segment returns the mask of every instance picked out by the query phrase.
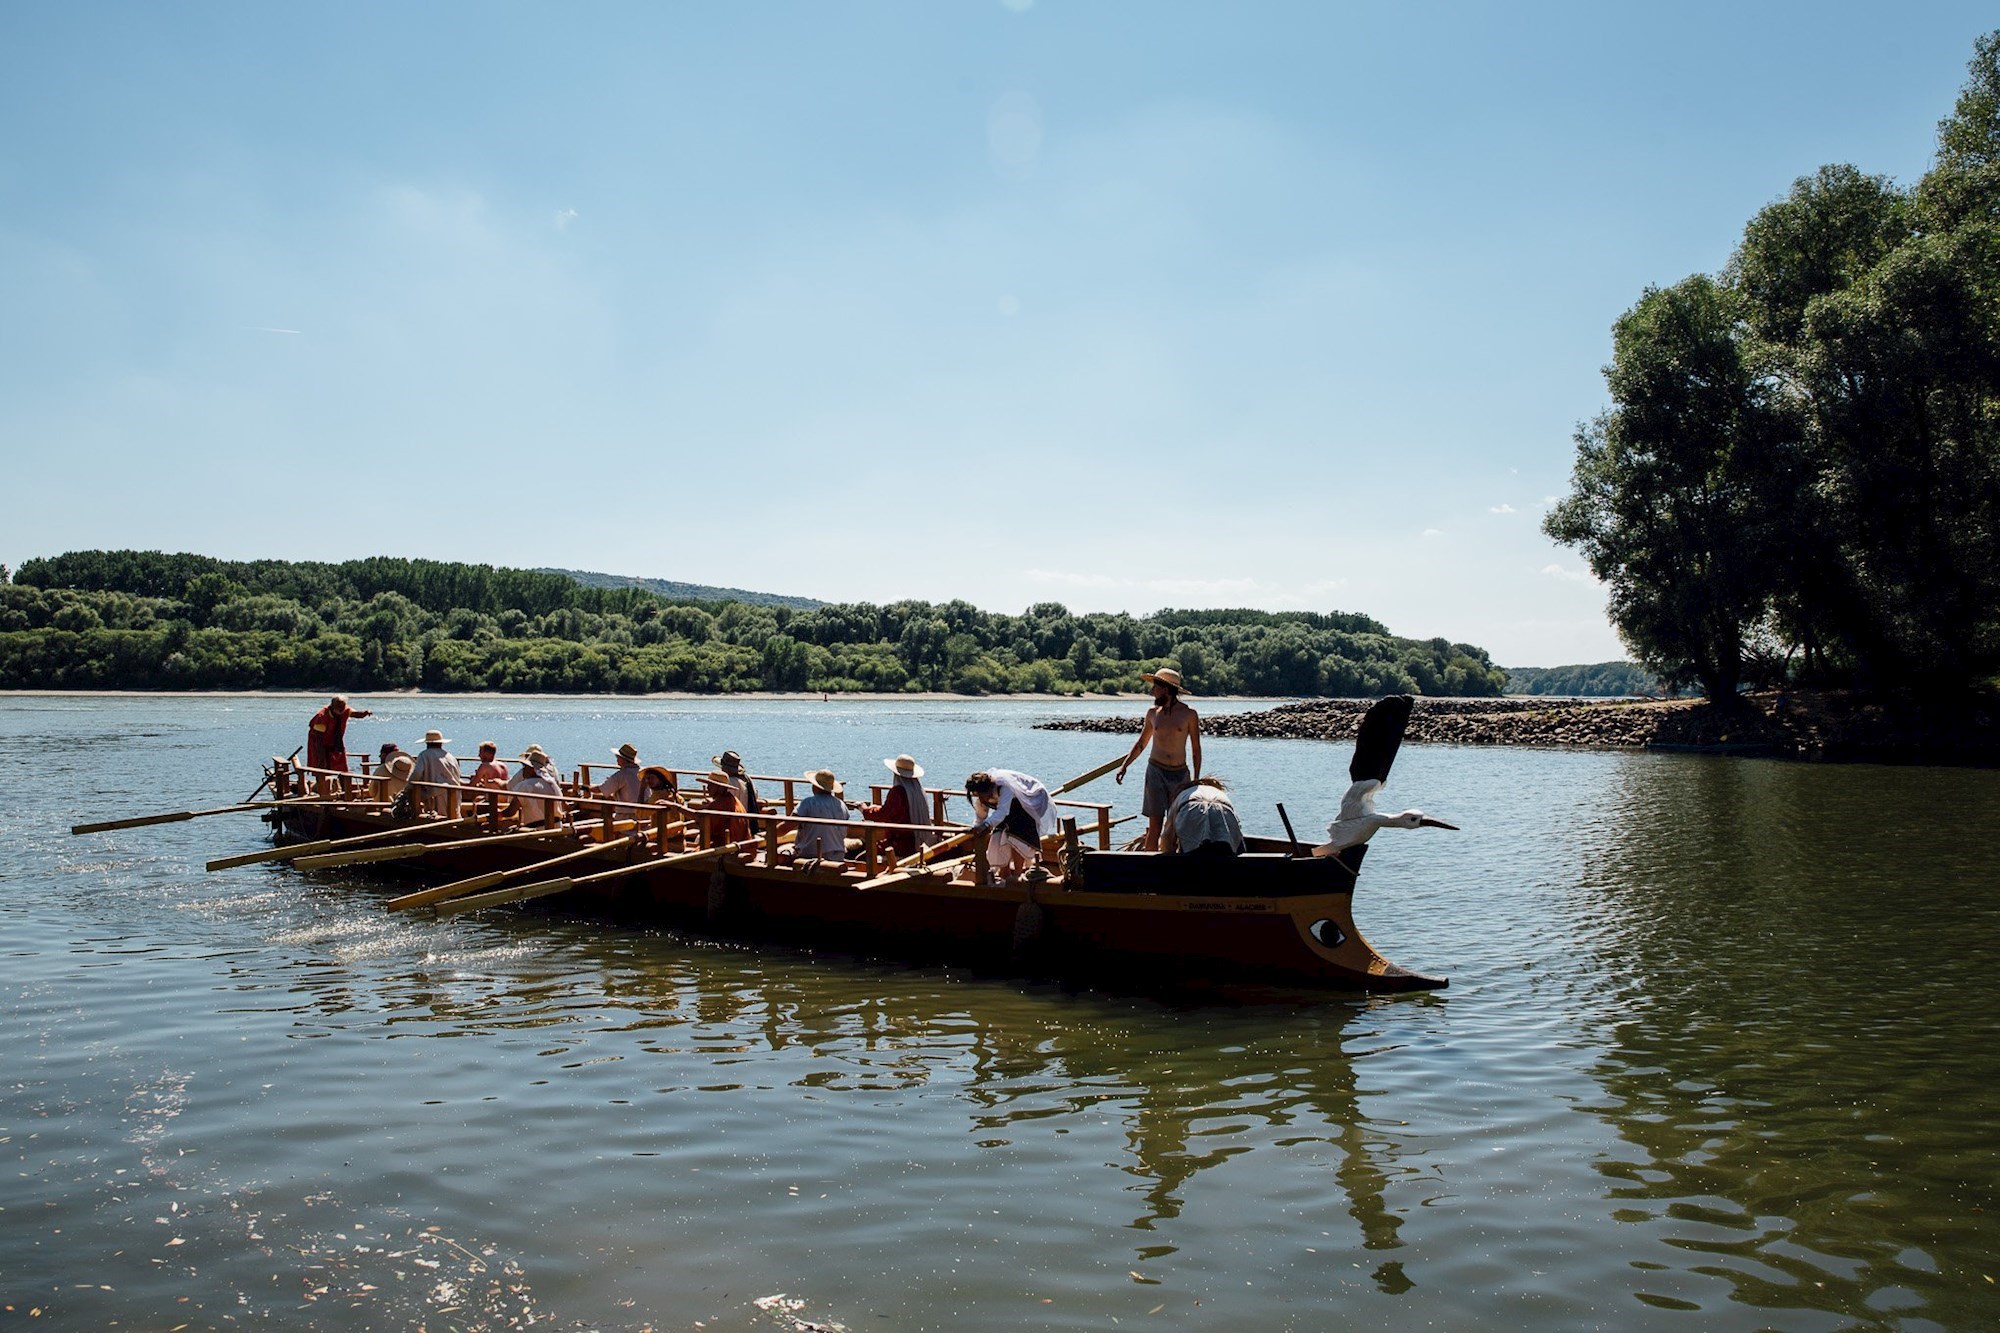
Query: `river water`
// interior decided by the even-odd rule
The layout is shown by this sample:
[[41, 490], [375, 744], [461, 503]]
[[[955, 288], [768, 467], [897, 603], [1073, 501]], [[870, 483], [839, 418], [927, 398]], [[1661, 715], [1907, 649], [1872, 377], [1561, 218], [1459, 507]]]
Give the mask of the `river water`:
[[[1452, 978], [1448, 992], [1392, 998], [1112, 993], [499, 912], [438, 922], [388, 917], [381, 880], [259, 867], [205, 875], [205, 858], [255, 848], [263, 826], [244, 814], [72, 839], [70, 822], [240, 800], [266, 757], [292, 751], [317, 700], [260, 697], [0, 699], [0, 755], [13, 779], [0, 818], [0, 1327], [591, 1328], [866, 1330], [1475, 1328], [1989, 1328], [2000, 1324], [2000, 985], [2000, 773], [1655, 755], [1405, 746], [1389, 793], [1463, 827], [1378, 835], [1357, 894], [1355, 920], [1391, 960]], [[392, 698], [350, 731], [356, 751], [440, 724], [458, 743], [544, 744], [565, 766], [634, 740], [645, 758], [689, 766], [730, 745], [762, 773], [831, 765], [853, 786], [879, 778], [883, 756], [915, 752], [940, 786], [994, 763], [1061, 780], [1116, 754], [1118, 738], [1032, 730], [1033, 721], [1116, 705]], [[1274, 801], [1316, 828], [1345, 788], [1346, 748], [1313, 741], [1214, 741], [1207, 766], [1230, 778], [1253, 831], [1278, 833]], [[1082, 794], [1137, 805], [1108, 779]]]

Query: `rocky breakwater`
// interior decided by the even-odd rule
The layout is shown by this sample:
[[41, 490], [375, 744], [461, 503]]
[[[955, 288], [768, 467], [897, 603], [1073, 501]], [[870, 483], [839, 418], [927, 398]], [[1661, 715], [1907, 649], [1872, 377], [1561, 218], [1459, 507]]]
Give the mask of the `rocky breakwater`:
[[[2000, 764], [2000, 709], [1991, 698], [1968, 700], [1942, 710], [1881, 702], [1839, 692], [1790, 692], [1744, 696], [1726, 707], [1703, 700], [1606, 700], [1417, 698], [1406, 739], [1421, 743], [1644, 749], [1813, 758], [1971, 764]], [[1370, 700], [1318, 699], [1283, 705], [1269, 710], [1203, 718], [1205, 735], [1351, 741]], [[1137, 712], [1127, 717], [1069, 720], [1041, 724], [1044, 729], [1133, 734], [1142, 720]]]

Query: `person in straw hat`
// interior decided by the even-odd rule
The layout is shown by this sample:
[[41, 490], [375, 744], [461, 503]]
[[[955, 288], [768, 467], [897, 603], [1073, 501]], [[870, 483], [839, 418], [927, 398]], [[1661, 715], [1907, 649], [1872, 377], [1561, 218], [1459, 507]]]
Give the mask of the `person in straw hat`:
[[618, 766], [611, 775], [592, 789], [600, 799], [638, 804], [643, 801], [645, 785], [638, 762], [638, 750], [629, 742], [620, 745], [616, 752]]
[[694, 806], [706, 812], [702, 821], [704, 844], [712, 847], [728, 842], [738, 842], [750, 837], [750, 821], [738, 819], [721, 819], [717, 816], [741, 811], [743, 807], [739, 790], [726, 771], [717, 768], [709, 771], [701, 780], [702, 795]]
[[[837, 776], [827, 768], [806, 773], [814, 793], [798, 802], [795, 813], [803, 820], [848, 822], [850, 817]], [[794, 853], [796, 861], [822, 860], [840, 863], [846, 858], [846, 832], [834, 823], [799, 823]]]
[[1154, 706], [1147, 711], [1140, 735], [1117, 772], [1116, 779], [1121, 785], [1130, 766], [1150, 742], [1152, 747], [1146, 770], [1142, 811], [1148, 822], [1142, 846], [1145, 851], [1158, 851], [1162, 820], [1175, 795], [1201, 777], [1202, 754], [1197, 713], [1181, 699], [1184, 689], [1181, 673], [1175, 668], [1165, 667], [1141, 675], [1152, 688]]
[[562, 801], [560, 777], [552, 759], [539, 745], [532, 744], [521, 754], [522, 768], [507, 784], [507, 790], [517, 793], [512, 806], [517, 810], [524, 825], [552, 823], [565, 817], [566, 810]]
[[[908, 753], [883, 761], [892, 776], [892, 783], [881, 804], [862, 806], [861, 811], [864, 820], [889, 824], [929, 825], [932, 821], [932, 813], [921, 783], [925, 770]], [[897, 829], [888, 833], [887, 840], [898, 856], [907, 856], [937, 840], [938, 835], [927, 830]]]
[[712, 761], [726, 776], [732, 789], [736, 794], [737, 805], [740, 810], [754, 814], [767, 813], [767, 807], [762, 803], [738, 753], [733, 750], [726, 750], [719, 755], [712, 757]]
[[414, 803], [419, 813], [443, 817], [455, 817], [458, 811], [458, 788], [463, 781], [458, 760], [445, 748], [449, 742], [437, 728], [426, 732], [423, 749], [416, 756], [411, 777], [414, 783], [436, 785], [416, 787]]
[[384, 742], [380, 748], [377, 761], [370, 776], [377, 788], [376, 798], [393, 803], [402, 796], [413, 774], [415, 760], [394, 742]]

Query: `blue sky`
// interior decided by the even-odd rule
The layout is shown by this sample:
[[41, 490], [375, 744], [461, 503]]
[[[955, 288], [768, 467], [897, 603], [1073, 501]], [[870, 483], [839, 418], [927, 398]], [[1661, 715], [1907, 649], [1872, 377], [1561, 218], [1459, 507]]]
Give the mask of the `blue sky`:
[[483, 5], [6, 4], [0, 20], [0, 447], [9, 489], [0, 560], [116, 545], [309, 560], [392, 554], [650, 575], [837, 599], [963, 598], [997, 611], [1055, 599], [1081, 610], [1240, 605], [1366, 611], [1401, 633], [1476, 642], [1510, 666], [1622, 656], [1581, 560], [1538, 535], [1541, 510], [1566, 487], [1575, 424], [1602, 409], [1610, 324], [1646, 287], [1721, 267], [1750, 214], [1827, 161], [1909, 181], [1925, 169], [1990, 6], [1208, 4], [913, 0], [909, 3]]

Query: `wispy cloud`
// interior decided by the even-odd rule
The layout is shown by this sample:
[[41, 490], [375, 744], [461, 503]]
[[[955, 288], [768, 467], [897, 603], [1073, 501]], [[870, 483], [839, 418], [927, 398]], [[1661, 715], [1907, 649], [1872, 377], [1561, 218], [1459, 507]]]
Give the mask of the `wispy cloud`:
[[1587, 571], [1571, 570], [1557, 563], [1550, 563], [1540, 570], [1542, 575], [1568, 581], [1589, 584], [1599, 582]]
[[565, 208], [557, 211], [554, 216], [554, 225], [559, 232], [566, 232], [572, 223], [578, 219], [579, 213], [574, 208]]
[[1489, 512], [1498, 515], [1510, 515], [1518, 512], [1509, 504], [1503, 503], [1499, 505], [1490, 507]]

